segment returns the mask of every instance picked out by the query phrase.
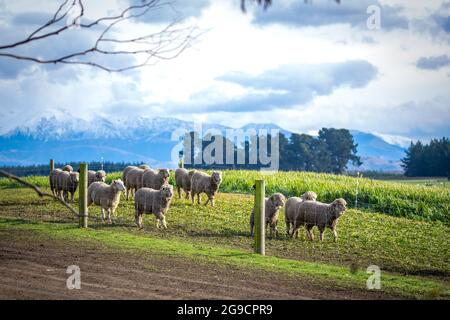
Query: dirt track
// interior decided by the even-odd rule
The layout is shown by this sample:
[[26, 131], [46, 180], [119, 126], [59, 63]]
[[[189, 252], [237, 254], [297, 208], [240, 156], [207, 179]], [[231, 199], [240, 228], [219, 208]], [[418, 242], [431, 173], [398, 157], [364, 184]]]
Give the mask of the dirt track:
[[[116, 252], [102, 246], [89, 243], [72, 243], [37, 237], [29, 233], [14, 231], [0, 232], [0, 299], [318, 299], [343, 299], [360, 298], [367, 299], [388, 298], [368, 291], [327, 290], [304, 279], [289, 277], [279, 274], [257, 273], [250, 270], [196, 262], [158, 255], [149, 255], [142, 256], [129, 253]], [[78, 265], [81, 270], [81, 290], [70, 290], [66, 288], [66, 268], [70, 265]]]

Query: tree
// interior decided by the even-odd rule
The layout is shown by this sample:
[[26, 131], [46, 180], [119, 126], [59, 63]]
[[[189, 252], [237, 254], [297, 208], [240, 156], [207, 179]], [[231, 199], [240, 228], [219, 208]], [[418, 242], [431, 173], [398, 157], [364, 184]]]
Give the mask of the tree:
[[[129, 21], [143, 17], [153, 11], [171, 5], [159, 0], [142, 0], [136, 4], [125, 7], [120, 13], [101, 17], [91, 21], [83, 22], [87, 10], [82, 0], [64, 0], [49, 19], [25, 38], [9, 44], [0, 44], [0, 57], [30, 61], [41, 64], [67, 64], [88, 65], [112, 72], [119, 72], [140, 67], [151, 64], [159, 60], [173, 59], [183, 52], [200, 33], [198, 28], [182, 26], [180, 20], [175, 19], [169, 23], [158, 32], [125, 38], [114, 36], [117, 27]], [[78, 29], [77, 32], [91, 32], [98, 31], [97, 36], [93, 43], [88, 48], [77, 48], [70, 52], [60, 56], [48, 58], [19, 53], [27, 45], [40, 43], [49, 39], [56, 41], [61, 41], [61, 36], [74, 28]], [[117, 67], [105, 64], [104, 60], [107, 56], [136, 57], [139, 61]]]
[[401, 164], [404, 169], [404, 174], [407, 176], [448, 176], [450, 173], [450, 140], [446, 137], [441, 139], [432, 139], [429, 144], [425, 145], [420, 140], [415, 143], [412, 142], [406, 153], [405, 157], [401, 160], [402, 164]]
[[331, 171], [334, 173], [343, 173], [346, 169], [349, 161], [356, 165], [361, 165], [360, 157], [356, 156], [357, 150], [357, 144], [355, 144], [352, 136], [347, 129], [322, 128], [319, 132], [318, 139], [324, 142], [330, 152], [331, 160]]

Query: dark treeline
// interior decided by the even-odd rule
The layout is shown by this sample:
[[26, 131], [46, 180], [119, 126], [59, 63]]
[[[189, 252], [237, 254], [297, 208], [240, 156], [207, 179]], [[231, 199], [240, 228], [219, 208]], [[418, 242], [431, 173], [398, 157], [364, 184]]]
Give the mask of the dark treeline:
[[406, 176], [445, 176], [450, 178], [450, 140], [446, 137], [441, 139], [432, 139], [429, 144], [423, 144], [422, 142], [412, 143], [406, 152], [406, 156], [402, 160], [402, 167], [404, 168]]
[[[42, 164], [38, 165], [16, 166], [4, 166], [0, 167], [1, 169], [18, 176], [43, 175], [48, 175], [50, 167], [49, 164]], [[143, 163], [141, 162], [132, 163], [126, 162], [103, 162], [103, 167], [101, 162], [88, 162], [88, 169], [96, 171], [102, 169], [108, 172], [122, 171], [126, 166], [133, 165], [139, 165]], [[71, 165], [75, 171], [78, 170], [80, 162], [69, 162], [67, 163], [55, 163], [55, 168], [61, 168], [67, 164]]]
[[[362, 164], [357, 154], [357, 147], [350, 132], [345, 129], [322, 128], [317, 137], [304, 134], [293, 134], [288, 138], [283, 134], [279, 133], [279, 170], [287, 171], [291, 170], [333, 173], [343, 173], [347, 168], [349, 161], [357, 165]], [[223, 155], [216, 155], [214, 147], [212, 152], [214, 163], [208, 163], [200, 157], [200, 153], [194, 142], [198, 137], [196, 133], [192, 132], [184, 138], [183, 150], [179, 153], [184, 156], [185, 168], [218, 169], [248, 169], [253, 170], [269, 166], [260, 163], [260, 144], [267, 145], [267, 154], [270, 159], [272, 155], [271, 144], [271, 136], [264, 137], [260, 140], [247, 137], [244, 142], [239, 145], [220, 135], [212, 136], [207, 134], [201, 142], [203, 151], [209, 151], [214, 143], [222, 151]], [[226, 161], [225, 150], [227, 143], [233, 147], [234, 161], [230, 163]], [[245, 155], [244, 161], [238, 159], [238, 151]], [[258, 155], [258, 161], [255, 165], [255, 155]]]

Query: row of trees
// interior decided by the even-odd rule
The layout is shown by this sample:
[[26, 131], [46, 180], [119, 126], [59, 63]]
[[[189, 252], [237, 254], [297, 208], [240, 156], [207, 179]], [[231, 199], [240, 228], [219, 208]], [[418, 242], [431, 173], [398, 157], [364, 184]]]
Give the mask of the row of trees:
[[[357, 147], [350, 132], [345, 129], [323, 128], [319, 131], [318, 137], [314, 137], [306, 134], [292, 134], [289, 138], [280, 132], [277, 139], [279, 139], [278, 166], [279, 170], [296, 170], [335, 173], [343, 173], [347, 168], [349, 161], [356, 165], [361, 165], [360, 159], [357, 155]], [[211, 136], [201, 140], [201, 150], [195, 145], [196, 133], [190, 132], [189, 136], [185, 136], [183, 150], [179, 154], [184, 156], [185, 167], [192, 168], [239, 169], [258, 169], [269, 166], [258, 161], [256, 164], [251, 160], [252, 154], [260, 156], [260, 148], [267, 144], [267, 157], [270, 158], [276, 154], [271, 149], [271, 136], [269, 135], [263, 139], [252, 139], [248, 137], [243, 143], [239, 144], [229, 140], [221, 135]], [[226, 153], [222, 150], [227, 147], [227, 143], [233, 146], [233, 159], [232, 163], [227, 163], [225, 156], [216, 154], [216, 150], [212, 150], [212, 155], [215, 159], [214, 163], [209, 163], [200, 156], [214, 144], [222, 149], [220, 152]], [[245, 161], [238, 161], [238, 154], [240, 150], [245, 156]], [[223, 140], [218, 142], [216, 139]]]
[[450, 176], [450, 140], [446, 138], [431, 140], [429, 144], [423, 144], [422, 142], [412, 143], [406, 152], [406, 156], [402, 160], [402, 167], [404, 168], [406, 176]]

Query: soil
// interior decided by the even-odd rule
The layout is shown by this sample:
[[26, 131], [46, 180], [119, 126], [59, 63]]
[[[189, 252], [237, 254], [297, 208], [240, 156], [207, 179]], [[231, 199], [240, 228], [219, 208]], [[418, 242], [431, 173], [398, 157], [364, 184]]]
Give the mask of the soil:
[[[0, 299], [381, 299], [394, 298], [373, 291], [326, 288], [310, 279], [252, 270], [246, 268], [225, 266], [216, 264], [152, 254], [143, 255], [121, 251], [86, 241], [82, 243], [57, 240], [41, 235], [37, 236], [27, 231], [0, 231]], [[81, 276], [81, 289], [67, 289], [66, 282], [70, 275], [66, 271], [69, 265], [79, 265]]]

